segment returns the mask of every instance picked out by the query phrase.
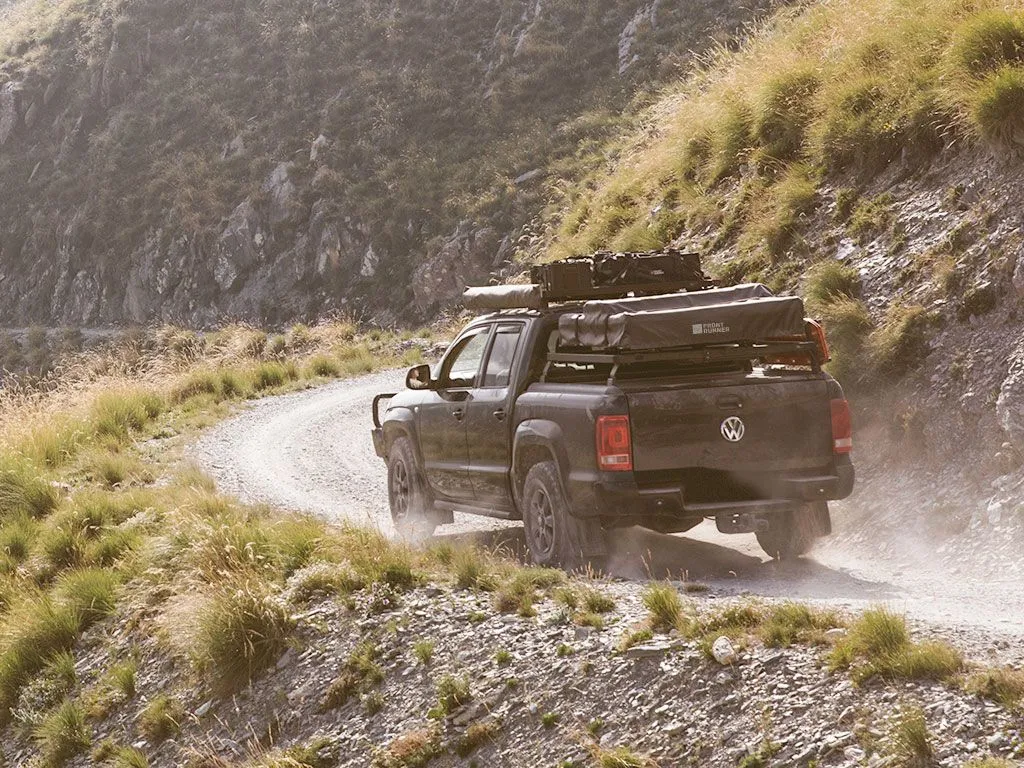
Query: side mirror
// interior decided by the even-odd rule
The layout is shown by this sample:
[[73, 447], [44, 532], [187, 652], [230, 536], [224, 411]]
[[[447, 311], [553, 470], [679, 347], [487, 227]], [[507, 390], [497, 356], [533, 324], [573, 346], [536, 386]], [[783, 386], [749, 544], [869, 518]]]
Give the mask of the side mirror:
[[423, 364], [414, 367], [409, 370], [407, 374], [406, 383], [407, 388], [411, 390], [427, 390], [432, 388], [434, 383], [431, 379], [430, 365]]

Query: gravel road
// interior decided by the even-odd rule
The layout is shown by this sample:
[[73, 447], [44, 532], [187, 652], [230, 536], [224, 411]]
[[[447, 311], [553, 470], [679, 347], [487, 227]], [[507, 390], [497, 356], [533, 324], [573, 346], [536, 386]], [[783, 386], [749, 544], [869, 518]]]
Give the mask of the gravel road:
[[[780, 565], [764, 557], [752, 536], [723, 536], [708, 522], [684, 535], [666, 536], [639, 529], [616, 532], [610, 567], [614, 575], [636, 580], [671, 575], [707, 583], [715, 594], [750, 594], [772, 599], [795, 599], [854, 608], [883, 603], [956, 640], [973, 654], [1024, 661], [1024, 588], [1017, 569], [1007, 569], [1006, 579], [973, 577], [967, 564], [952, 570], [938, 565], [934, 551], [914, 546], [874, 548], [860, 536], [856, 545], [843, 533], [844, 502], [833, 506], [838, 533], [801, 562]], [[204, 435], [191, 451], [194, 459], [216, 478], [219, 488], [250, 502], [264, 502], [338, 521], [347, 520], [390, 531], [383, 464], [374, 453], [370, 436], [370, 404], [375, 394], [400, 388], [402, 374], [390, 371], [258, 401]], [[521, 525], [457, 514], [455, 524], [439, 529], [439, 537], [471, 538], [480, 543], [522, 550]]]

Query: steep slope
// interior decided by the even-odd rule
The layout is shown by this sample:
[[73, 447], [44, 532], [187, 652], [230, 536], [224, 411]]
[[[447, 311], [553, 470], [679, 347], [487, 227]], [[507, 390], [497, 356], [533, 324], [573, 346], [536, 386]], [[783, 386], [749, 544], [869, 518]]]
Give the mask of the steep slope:
[[723, 55], [649, 107], [643, 129], [618, 143], [607, 164], [553, 203], [554, 218], [543, 256], [551, 258], [607, 245], [622, 249], [658, 247], [670, 243], [703, 251], [718, 274], [731, 280], [756, 279], [806, 297], [812, 313], [824, 319], [836, 358], [832, 365], [857, 404], [862, 481], [852, 508], [867, 521], [863, 536], [876, 541], [885, 529], [906, 529], [908, 545], [920, 549], [928, 529], [961, 530], [972, 524], [979, 538], [991, 535], [986, 522], [1021, 527], [1021, 452], [1024, 447], [1024, 351], [1019, 301], [1024, 292], [1024, 259], [1019, 155], [1024, 128], [1024, 9], [1020, 2], [871, 0], [814, 4], [783, 11], [736, 52]]
[[437, 304], [512, 256], [517, 237], [542, 206], [542, 180], [585, 164], [642, 86], [679, 71], [699, 51], [773, 5], [772, 0], [744, 4], [721, 0], [586, 0], [421, 0], [294, 2], [275, 0], [64, 0], [54, 3], [22, 2], [6, 21], [0, 79], [0, 214], [0, 320], [17, 325], [39, 322], [81, 325], [171, 319], [198, 326], [225, 316], [275, 321], [342, 309], [383, 319], [429, 315]]

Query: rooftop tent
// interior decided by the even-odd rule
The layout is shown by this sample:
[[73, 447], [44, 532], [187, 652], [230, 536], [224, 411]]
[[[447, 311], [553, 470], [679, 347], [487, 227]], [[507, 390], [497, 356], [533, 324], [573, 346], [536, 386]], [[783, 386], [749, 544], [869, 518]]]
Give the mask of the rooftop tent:
[[559, 342], [562, 347], [582, 347], [598, 350], [630, 350], [637, 351], [714, 344], [762, 341], [766, 339], [804, 336], [804, 305], [799, 297], [776, 297], [762, 284], [746, 284], [729, 288], [624, 299], [591, 301], [559, 317]]

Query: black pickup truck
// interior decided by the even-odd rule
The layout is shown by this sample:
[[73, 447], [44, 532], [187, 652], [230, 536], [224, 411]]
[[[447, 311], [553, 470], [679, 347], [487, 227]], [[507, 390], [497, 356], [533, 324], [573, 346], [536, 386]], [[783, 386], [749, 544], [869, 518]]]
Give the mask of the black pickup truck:
[[[406, 392], [378, 397], [373, 408], [375, 450], [387, 462], [390, 505], [397, 529], [408, 536], [428, 535], [458, 511], [524, 521], [528, 548], [535, 563], [573, 568], [606, 555], [606, 531], [635, 524], [666, 533], [683, 532], [709, 518], [725, 533], [753, 533], [770, 557], [791, 558], [806, 553], [817, 538], [832, 532], [827, 500], [847, 498], [854, 485], [850, 412], [840, 385], [820, 367], [829, 357], [821, 326], [804, 318], [800, 298], [774, 297], [761, 285], [693, 292], [550, 304], [530, 286], [509, 288], [517, 308], [501, 309], [474, 320], [459, 334], [434, 369], [421, 365], [408, 371]], [[496, 299], [486, 297], [477, 306], [502, 305], [500, 288]]]

